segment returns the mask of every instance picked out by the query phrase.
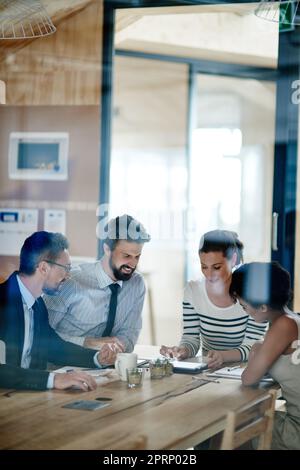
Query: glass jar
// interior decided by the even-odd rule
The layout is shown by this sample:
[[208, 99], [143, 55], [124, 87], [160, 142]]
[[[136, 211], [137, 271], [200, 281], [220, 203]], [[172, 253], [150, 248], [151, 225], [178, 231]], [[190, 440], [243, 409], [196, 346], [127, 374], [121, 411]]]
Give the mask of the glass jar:
[[160, 379], [164, 377], [165, 375], [165, 366], [164, 361], [158, 359], [154, 361], [151, 361], [150, 364], [150, 371], [151, 379]]
[[170, 360], [169, 359], [165, 359], [164, 362], [165, 372], [165, 376], [167, 376], [167, 377], [172, 375], [173, 373], [173, 366]]

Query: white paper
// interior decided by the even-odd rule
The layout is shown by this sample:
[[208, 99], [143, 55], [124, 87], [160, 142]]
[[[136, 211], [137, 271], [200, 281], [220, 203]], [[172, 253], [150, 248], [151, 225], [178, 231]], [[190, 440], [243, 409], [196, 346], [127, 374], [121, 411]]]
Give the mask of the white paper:
[[64, 236], [66, 233], [66, 211], [64, 210], [48, 210], [48, 209], [44, 211], [44, 230], [50, 232], [58, 232], [63, 234]]
[[119, 379], [114, 369], [87, 369], [74, 366], [65, 366], [58, 369], [52, 371], [52, 372], [57, 373], [64, 373], [74, 371], [80, 371], [90, 375], [94, 378], [97, 384], [101, 384], [117, 380]]
[[145, 354], [138, 357], [138, 361], [153, 361], [158, 360], [156, 359], [162, 360], [166, 359], [166, 357], [162, 355], [158, 354], [154, 355], [148, 354], [150, 355]]
[[[214, 372], [207, 374], [208, 376], [213, 377], [220, 377], [225, 378], [236, 379], [241, 380], [241, 376], [243, 372], [245, 369], [245, 367], [236, 366], [234, 367], [225, 367], [218, 370]], [[271, 377], [266, 375], [260, 381], [273, 383], [274, 381]]]
[[207, 375], [214, 376], [224, 376], [230, 378], [238, 378], [240, 379], [243, 372], [245, 368], [237, 366], [238, 367], [225, 367], [218, 370]]

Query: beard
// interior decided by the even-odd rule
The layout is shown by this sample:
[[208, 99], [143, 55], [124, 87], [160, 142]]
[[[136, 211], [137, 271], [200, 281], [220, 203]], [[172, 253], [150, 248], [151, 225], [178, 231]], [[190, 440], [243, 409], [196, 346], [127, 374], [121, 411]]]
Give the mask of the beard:
[[[115, 278], [116, 279], [121, 281], [125, 281], [129, 280], [132, 276], [136, 268], [132, 268], [126, 264], [122, 265], [118, 268], [116, 266], [112, 261], [110, 257], [109, 261], [109, 265], [112, 271]], [[124, 269], [129, 269], [132, 271], [130, 272], [125, 272]]]

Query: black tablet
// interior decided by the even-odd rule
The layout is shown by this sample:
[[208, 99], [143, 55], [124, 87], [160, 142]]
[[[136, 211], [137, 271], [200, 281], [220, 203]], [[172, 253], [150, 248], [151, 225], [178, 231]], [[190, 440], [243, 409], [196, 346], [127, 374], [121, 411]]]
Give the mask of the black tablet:
[[207, 363], [188, 362], [182, 361], [174, 361], [172, 362], [173, 368], [173, 372], [175, 373], [190, 374], [196, 374], [200, 373], [204, 370], [207, 369]]

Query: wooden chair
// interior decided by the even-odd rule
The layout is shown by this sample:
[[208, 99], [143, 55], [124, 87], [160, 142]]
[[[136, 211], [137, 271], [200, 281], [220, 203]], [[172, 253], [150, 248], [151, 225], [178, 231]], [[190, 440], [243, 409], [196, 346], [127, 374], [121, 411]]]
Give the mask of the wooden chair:
[[250, 403], [246, 406], [236, 411], [228, 411], [226, 427], [224, 431], [221, 446], [221, 450], [226, 450], [235, 449], [241, 446], [255, 437], [259, 437], [257, 450], [265, 450], [270, 449], [272, 437], [273, 424], [276, 396], [276, 392], [272, 390], [273, 391], [268, 391], [268, 394]]

